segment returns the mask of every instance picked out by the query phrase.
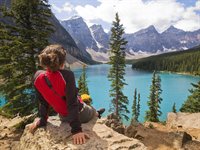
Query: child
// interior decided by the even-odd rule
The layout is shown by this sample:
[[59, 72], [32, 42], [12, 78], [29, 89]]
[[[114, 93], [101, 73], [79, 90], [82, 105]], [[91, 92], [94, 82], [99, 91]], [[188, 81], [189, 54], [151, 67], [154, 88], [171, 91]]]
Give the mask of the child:
[[101, 109], [97, 111], [91, 107], [82, 102], [77, 99], [77, 92], [75, 84], [75, 80], [73, 72], [68, 70], [65, 70], [64, 67], [66, 56], [66, 52], [61, 45], [50, 45], [43, 50], [39, 56], [39, 60], [40, 64], [45, 70], [41, 70], [36, 72], [34, 76], [34, 85], [36, 92], [37, 99], [39, 100], [39, 111], [40, 119], [32, 124], [31, 124], [29, 128], [32, 133], [38, 127], [46, 126], [47, 123], [48, 113], [47, 113], [50, 106], [58, 113], [61, 120], [65, 122], [69, 122], [73, 136], [72, 136], [74, 144], [82, 144], [86, 142], [86, 138], [88, 135], [82, 132], [81, 123], [85, 123], [91, 120], [94, 116], [98, 116], [100, 118], [105, 109]]

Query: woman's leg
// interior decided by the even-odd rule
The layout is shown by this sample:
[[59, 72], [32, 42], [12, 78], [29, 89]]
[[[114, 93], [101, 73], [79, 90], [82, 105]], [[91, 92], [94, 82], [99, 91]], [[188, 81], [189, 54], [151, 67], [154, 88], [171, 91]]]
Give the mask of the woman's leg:
[[97, 112], [93, 107], [86, 104], [84, 104], [83, 108], [80, 113], [80, 115], [79, 113], [81, 123], [86, 123], [93, 119], [95, 116], [98, 116], [98, 113]]
[[[106, 110], [104, 108], [97, 111], [96, 110], [96, 109], [91, 106], [87, 105], [88, 104], [83, 103], [83, 108], [79, 113], [79, 115], [81, 123], [86, 123], [93, 119], [95, 117], [96, 117], [100, 118], [102, 113]], [[64, 122], [68, 122], [68, 117], [66, 117], [68, 116], [64, 117], [60, 115], [59, 116], [61, 121]]]

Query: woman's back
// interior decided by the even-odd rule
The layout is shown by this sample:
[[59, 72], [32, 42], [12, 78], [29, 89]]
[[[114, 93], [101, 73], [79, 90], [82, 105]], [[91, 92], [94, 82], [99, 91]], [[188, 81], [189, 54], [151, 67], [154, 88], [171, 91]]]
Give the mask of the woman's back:
[[[49, 70], [45, 71], [38, 71], [40, 72], [35, 74], [39, 74], [35, 77], [34, 85], [36, 88], [41, 94], [46, 101], [53, 107], [56, 112], [64, 116], [65, 116], [68, 114], [67, 109], [66, 102], [62, 97], [66, 96], [65, 95], [66, 86], [66, 82], [63, 76], [60, 71], [57, 71], [53, 72]], [[47, 78], [52, 86], [52, 88], [50, 88], [45, 78]]]

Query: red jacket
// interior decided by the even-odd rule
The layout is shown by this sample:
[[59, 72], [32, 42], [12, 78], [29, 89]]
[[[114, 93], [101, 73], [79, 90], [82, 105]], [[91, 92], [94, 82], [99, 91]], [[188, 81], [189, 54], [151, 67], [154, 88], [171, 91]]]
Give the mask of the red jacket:
[[[52, 72], [49, 70], [45, 71], [37, 71], [34, 77], [34, 84], [36, 91], [37, 98], [39, 101], [40, 105], [39, 109], [40, 121], [40, 125], [38, 126], [42, 126], [46, 125], [47, 121], [48, 111], [49, 106], [53, 107], [54, 110], [62, 116], [67, 116], [68, 119], [71, 127], [72, 127], [72, 133], [76, 133], [82, 131], [79, 116], [79, 110], [82, 109], [82, 105], [77, 98], [77, 92], [76, 88], [74, 75], [73, 72], [66, 70], [61, 70], [54, 72]], [[52, 85], [53, 89], [53, 90], [49, 87], [45, 80], [45, 75], [49, 80]], [[61, 96], [65, 96], [66, 97], [66, 101], [61, 98]], [[53, 91], [55, 89], [56, 93]]]

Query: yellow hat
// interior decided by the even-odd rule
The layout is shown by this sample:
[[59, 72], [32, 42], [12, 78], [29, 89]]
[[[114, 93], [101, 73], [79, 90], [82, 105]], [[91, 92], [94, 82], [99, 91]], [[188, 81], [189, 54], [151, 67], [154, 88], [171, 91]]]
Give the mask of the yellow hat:
[[86, 94], [82, 94], [81, 97], [81, 98], [84, 102], [84, 100], [89, 100], [90, 99], [90, 95]]

